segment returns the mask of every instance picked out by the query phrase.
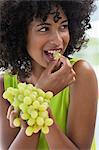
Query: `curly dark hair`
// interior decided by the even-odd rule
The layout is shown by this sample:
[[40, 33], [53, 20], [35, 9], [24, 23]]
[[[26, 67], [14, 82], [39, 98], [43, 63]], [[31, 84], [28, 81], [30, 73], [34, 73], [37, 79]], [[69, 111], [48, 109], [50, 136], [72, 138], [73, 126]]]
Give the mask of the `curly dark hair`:
[[35, 0], [37, 1], [31, 0], [3, 0], [0, 5], [0, 34], [0, 69], [1, 67], [5, 69], [10, 68], [11, 72], [11, 73], [15, 74], [16, 73], [21, 77], [26, 77], [30, 75], [32, 69], [31, 60], [31, 59], [27, 52], [26, 47], [27, 26], [33, 21], [33, 17], [39, 18], [43, 21], [45, 21], [53, 6], [61, 6], [64, 12], [68, 19], [69, 25], [68, 24], [70, 35], [70, 41], [67, 48], [65, 53], [64, 56], [69, 56], [67, 55], [72, 54], [76, 51], [78, 51], [82, 48], [80, 47], [87, 42], [85, 32], [87, 29], [91, 28], [90, 21], [90, 16], [91, 12], [93, 12], [95, 7], [94, 0], [44, 0]]

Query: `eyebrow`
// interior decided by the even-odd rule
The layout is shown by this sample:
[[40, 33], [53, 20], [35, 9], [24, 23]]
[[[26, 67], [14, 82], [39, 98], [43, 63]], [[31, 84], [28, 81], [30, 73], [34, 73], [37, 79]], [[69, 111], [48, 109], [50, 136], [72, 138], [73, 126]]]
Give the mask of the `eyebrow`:
[[[46, 22], [42, 23], [37, 25], [37, 26], [48, 25], [52, 25], [49, 23]], [[66, 20], [64, 20], [59, 24], [67, 23], [68, 23], [68, 22], [67, 18]]]

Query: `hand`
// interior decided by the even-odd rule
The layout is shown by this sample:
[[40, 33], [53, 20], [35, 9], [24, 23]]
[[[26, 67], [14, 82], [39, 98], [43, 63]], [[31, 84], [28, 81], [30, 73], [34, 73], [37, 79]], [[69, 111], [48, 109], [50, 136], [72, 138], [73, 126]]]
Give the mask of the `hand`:
[[[14, 119], [19, 116], [19, 112], [16, 108], [15, 110], [14, 108], [11, 104], [8, 109], [7, 115], [7, 119], [8, 119], [10, 123], [10, 127], [12, 128], [16, 128], [13, 123]], [[23, 120], [20, 116], [21, 128], [26, 128], [27, 126], [26, 122], [24, 121]]]
[[[20, 129], [20, 130], [11, 144], [10, 143], [9, 150], [16, 150], [20, 149], [31, 150], [33, 149], [36, 150], [37, 148], [38, 143], [39, 139], [40, 132], [33, 134], [32, 135], [28, 137], [25, 133], [27, 125], [25, 122], [26, 121], [23, 121], [20, 117], [21, 121], [21, 125], [22, 125]], [[10, 126], [11, 128], [15, 128], [14, 124], [13, 126], [13, 121], [18, 115], [19, 117], [19, 111], [15, 110], [14, 109], [12, 105], [10, 105], [8, 109], [7, 116], [8, 120], [9, 118]]]
[[[40, 88], [46, 92], [47, 91], [52, 91], [54, 94], [55, 95], [58, 93], [66, 87], [71, 84], [75, 81], [75, 75], [76, 75], [73, 69], [71, 64], [70, 63], [68, 59], [63, 56], [62, 56], [59, 61], [57, 60], [51, 62], [41, 75], [35, 86]], [[57, 67], [58, 69], [58, 70], [56, 69]]]

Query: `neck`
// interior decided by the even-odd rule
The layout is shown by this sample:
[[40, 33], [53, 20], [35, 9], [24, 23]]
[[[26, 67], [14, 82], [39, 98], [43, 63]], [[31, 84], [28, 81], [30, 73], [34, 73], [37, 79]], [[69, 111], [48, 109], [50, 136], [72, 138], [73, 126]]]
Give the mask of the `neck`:
[[36, 84], [38, 80], [45, 68], [44, 68], [37, 63], [36, 62], [32, 62], [32, 71], [31, 76], [27, 79], [25, 80], [29, 83], [32, 83], [34, 86]]

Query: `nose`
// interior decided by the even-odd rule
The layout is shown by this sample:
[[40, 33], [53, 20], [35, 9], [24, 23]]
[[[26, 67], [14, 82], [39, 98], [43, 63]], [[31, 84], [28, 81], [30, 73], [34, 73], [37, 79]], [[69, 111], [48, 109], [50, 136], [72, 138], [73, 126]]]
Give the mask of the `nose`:
[[61, 35], [58, 31], [54, 31], [51, 36], [50, 40], [50, 44], [54, 46], [53, 47], [55, 46], [56, 47], [62, 46], [63, 42], [62, 36]]

